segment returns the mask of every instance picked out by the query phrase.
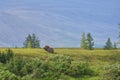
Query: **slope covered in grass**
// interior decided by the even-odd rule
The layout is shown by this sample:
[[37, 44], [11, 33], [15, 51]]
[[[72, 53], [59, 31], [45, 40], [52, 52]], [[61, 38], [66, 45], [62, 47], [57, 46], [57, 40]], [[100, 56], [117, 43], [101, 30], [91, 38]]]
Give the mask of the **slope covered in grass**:
[[[53, 54], [47, 52], [43, 49], [30, 49], [16, 48], [12, 48], [14, 49], [10, 49], [14, 52], [15, 57], [22, 57], [23, 61], [27, 59], [29, 59], [26, 61], [28, 64], [30, 59], [31, 63], [33, 63], [35, 58], [37, 58], [41, 60], [46, 64], [49, 66], [49, 69], [53, 69], [51, 67], [55, 68], [57, 70], [56, 73], [60, 74], [60, 76], [59, 78], [63, 80], [96, 80], [101, 79], [106, 72], [106, 68], [111, 66], [112, 65], [117, 64], [118, 66], [120, 59], [120, 50], [103, 50], [99, 49], [93, 50], [85, 50], [74, 48], [58, 48], [54, 49], [55, 53]], [[90, 70], [90, 71], [92, 70], [94, 72], [91, 72], [85, 71], [83, 74], [79, 73], [79, 72], [81, 72], [81, 69]], [[2, 52], [4, 51], [5, 53], [6, 49], [5, 48], [1, 48], [0, 51]], [[80, 68], [80, 65], [83, 65], [83, 68]], [[71, 64], [68, 64], [69, 62], [70, 59]], [[54, 75], [54, 70], [53, 73], [50, 73]], [[92, 73], [93, 74], [89, 74], [88, 76], [88, 73]], [[77, 68], [78, 66], [79, 64], [79, 68]], [[69, 66], [68, 68], [67, 70], [67, 66]], [[76, 69], [77, 69], [79, 70], [76, 71]], [[68, 61], [68, 62], [65, 61], [69, 60]], [[64, 67], [62, 66], [63, 64], [64, 66]], [[88, 68], [86, 67], [87, 65], [88, 67]], [[111, 68], [114, 69], [114, 68], [115, 67]], [[47, 75], [49, 74], [47, 73], [46, 73]], [[80, 76], [83, 75], [84, 74], [84, 76]], [[58, 75], [54, 76], [55, 77]], [[64, 68], [65, 66], [65, 70]], [[87, 72], [87, 76], [86, 73]], [[62, 73], [59, 73], [60, 72]], [[75, 74], [77, 75], [74, 75]]]

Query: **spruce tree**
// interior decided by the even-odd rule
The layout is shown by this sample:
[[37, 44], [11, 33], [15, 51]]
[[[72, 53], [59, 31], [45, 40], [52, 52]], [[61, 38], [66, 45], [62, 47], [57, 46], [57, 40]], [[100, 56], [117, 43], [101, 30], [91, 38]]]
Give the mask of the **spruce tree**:
[[94, 42], [92, 37], [90, 33], [87, 34], [87, 40], [86, 38], [87, 42], [87, 49], [92, 50], [94, 45]]
[[113, 47], [114, 45], [114, 49], [117, 49], [117, 43], [115, 41]]
[[30, 41], [28, 41], [27, 46], [27, 48], [32, 48], [32, 42]]
[[40, 40], [36, 39], [35, 42], [35, 47], [33, 48], [39, 48], [40, 46]]
[[108, 38], [105, 44], [104, 49], [111, 50], [109, 49], [113, 49], [113, 46], [110, 38]]
[[[118, 40], [117, 44], [120, 44], [120, 31], [119, 31], [118, 35], [119, 41]], [[118, 24], [119, 28], [120, 29], [120, 24]]]
[[31, 39], [32, 37], [31, 41], [32, 43], [31, 44], [32, 48], [35, 48], [35, 42], [36, 44], [35, 40], [36, 42], [36, 37], [34, 33], [30, 36], [32, 36]]
[[26, 38], [26, 39], [23, 44], [24, 48], [39, 48], [40, 46], [40, 41], [36, 36], [35, 34], [30, 35], [30, 33]]
[[80, 45], [82, 49], [87, 49], [87, 47], [86, 36], [84, 32], [83, 31], [81, 41]]
[[33, 32], [32, 37], [32, 48], [39, 48], [40, 46], [40, 41]]
[[29, 33], [25, 40], [23, 44], [24, 48], [28, 48], [28, 43], [29, 45], [31, 41], [32, 43], [32, 37]]

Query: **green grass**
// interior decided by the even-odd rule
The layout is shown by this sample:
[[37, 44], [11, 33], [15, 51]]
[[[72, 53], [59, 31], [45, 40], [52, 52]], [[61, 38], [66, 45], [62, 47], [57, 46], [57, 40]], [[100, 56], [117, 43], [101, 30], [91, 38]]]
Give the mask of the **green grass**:
[[[102, 74], [103, 70], [103, 68], [107, 66], [120, 61], [120, 51], [119, 49], [115, 50], [104, 50], [100, 49], [90, 50], [85, 50], [77, 48], [56, 48], [54, 49], [55, 53], [53, 54], [47, 52], [43, 49], [33, 49], [17, 48], [12, 48], [12, 51], [16, 54], [14, 55], [20, 56], [35, 57], [46, 59], [45, 58], [51, 55], [57, 55], [55, 54], [66, 55], [72, 57], [74, 61], [74, 63], [77, 63], [81, 61], [85, 61], [85, 62], [89, 63], [89, 65], [97, 74], [96, 76], [90, 77], [77, 78], [77, 79], [69, 77], [70, 76], [64, 76], [62, 77], [67, 79], [65, 80], [99, 80], [97, 79], [101, 77], [98, 75]], [[5, 48], [0, 48], [0, 51], [4, 51], [7, 49]]]

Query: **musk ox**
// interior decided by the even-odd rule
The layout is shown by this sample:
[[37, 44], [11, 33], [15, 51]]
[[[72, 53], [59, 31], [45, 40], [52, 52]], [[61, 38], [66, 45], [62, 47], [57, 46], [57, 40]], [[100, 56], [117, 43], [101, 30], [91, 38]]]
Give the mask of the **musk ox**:
[[48, 51], [46, 52], [54, 53], [54, 49], [47, 45], [44, 47], [44, 50]]

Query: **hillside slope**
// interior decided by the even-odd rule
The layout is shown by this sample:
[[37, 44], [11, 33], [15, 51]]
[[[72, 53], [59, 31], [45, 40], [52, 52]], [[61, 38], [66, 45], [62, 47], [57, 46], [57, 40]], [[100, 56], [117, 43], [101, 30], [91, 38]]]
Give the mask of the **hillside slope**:
[[[47, 52], [43, 49], [28, 49], [16, 48], [12, 49], [10, 50], [12, 50], [14, 54], [14, 58], [11, 62], [6, 65], [6, 64], [3, 65], [0, 63], [1, 70], [4, 65], [3, 72], [4, 71], [8, 70], [4, 67], [6, 67], [13, 61], [15, 65], [15, 60], [18, 59], [18, 63], [16, 60], [16, 66], [19, 63], [19, 59], [20, 60], [20, 64], [19, 65], [24, 61], [24, 64], [26, 64], [27, 61], [27, 65], [29, 64], [28, 70], [30, 67], [30, 70], [32, 65], [33, 66], [35, 66], [35, 64], [39, 65], [40, 71], [41, 73], [41, 69], [42, 69], [42, 74], [46, 74], [44, 73], [49, 72], [51, 72], [51, 69], [53, 74], [58, 74], [62, 66], [62, 69], [67, 69], [64, 67], [67, 67], [68, 72], [69, 72], [69, 68], [71, 73], [78, 75], [78, 77], [73, 76], [65, 74], [66, 73], [62, 72], [61, 71], [62, 75], [58, 75], [58, 78], [65, 80], [84, 80], [98, 80], [104, 77], [106, 79], [102, 79], [102, 80], [106, 80], [107, 76], [109, 78], [112, 74], [112, 79], [115, 73], [115, 76], [118, 70], [119, 72], [120, 51], [119, 49], [115, 50], [102, 50], [98, 49], [94, 50], [83, 50], [76, 48], [63, 48], [59, 49], [57, 48], [55, 49], [55, 53], [53, 54]], [[107, 72], [104, 71], [110, 71], [106, 69], [113, 69], [114, 73], [110, 74], [105, 74]], [[51, 76], [47, 76], [47, 75], [51, 75], [52, 74], [48, 74], [44, 76], [46, 76], [47, 77], [39, 77], [40, 79], [48, 77], [49, 78], [51, 78]], [[4, 48], [0, 48], [0, 51], [4, 52], [8, 51]], [[88, 75], [83, 73], [90, 73], [93, 75], [86, 76]], [[36, 80], [36, 78], [32, 77], [33, 80]], [[3, 76], [5, 76], [1, 78], [5, 78], [7, 76], [1, 75]], [[24, 67], [22, 67], [23, 69], [26, 65], [25, 65], [22, 64]], [[82, 77], [80, 73], [84, 74]], [[54, 73], [54, 67], [56, 71]], [[26, 77], [26, 79], [28, 78], [32, 78], [30, 77]], [[70, 64], [71, 66], [72, 67], [68, 67]], [[116, 65], [116, 67], [112, 66], [115, 65]], [[36, 68], [37, 67], [32, 67], [32, 68]], [[44, 64], [46, 66], [42, 66]], [[16, 67], [12, 68], [13, 69], [17, 67], [15, 66]], [[21, 72], [23, 73], [25, 72], [23, 71]], [[26, 76], [30, 76], [30, 73], [29, 75]], [[39, 70], [38, 67], [37, 70]], [[48, 70], [46, 71], [46, 68]], [[21, 70], [19, 71], [20, 73], [21, 71]], [[53, 65], [52, 67], [50, 66]], [[86, 69], [87, 66], [87, 71]], [[114, 70], [115, 67], [115, 72]], [[49, 70], [50, 68], [50, 71], [48, 71]], [[19, 78], [21, 77], [20, 75]], [[52, 78], [54, 79], [53, 76]], [[64, 65], [68, 65], [66, 66]], [[11, 68], [9, 69], [11, 70]], [[92, 69], [92, 73], [91, 71]], [[37, 75], [39, 75], [38, 73]], [[103, 76], [105, 75], [105, 77]], [[33, 64], [34, 62], [34, 65]], [[12, 65], [13, 67], [13, 64]], [[33, 70], [35, 69], [32, 69]], [[45, 71], [44, 70], [45, 68]], [[77, 69], [79, 70], [76, 70]], [[86, 77], [83, 77], [84, 76]], [[4, 69], [5, 68], [5, 70]]]

